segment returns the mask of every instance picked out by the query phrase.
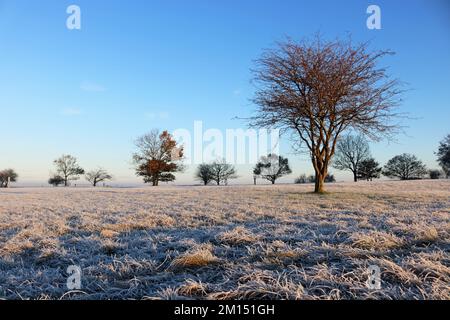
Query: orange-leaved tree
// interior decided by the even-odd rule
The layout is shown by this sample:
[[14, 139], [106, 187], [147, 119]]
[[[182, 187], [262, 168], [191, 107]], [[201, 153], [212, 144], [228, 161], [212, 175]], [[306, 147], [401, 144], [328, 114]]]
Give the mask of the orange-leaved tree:
[[138, 138], [135, 143], [138, 149], [138, 151], [133, 154], [133, 161], [135, 165], [136, 174], [143, 177], [144, 183], [152, 183], [153, 186], [158, 186], [159, 181], [175, 181], [175, 173], [183, 170], [182, 160], [183, 158], [183, 147], [178, 145], [171, 134], [166, 131], [159, 133], [159, 131], [155, 129], [148, 133]]

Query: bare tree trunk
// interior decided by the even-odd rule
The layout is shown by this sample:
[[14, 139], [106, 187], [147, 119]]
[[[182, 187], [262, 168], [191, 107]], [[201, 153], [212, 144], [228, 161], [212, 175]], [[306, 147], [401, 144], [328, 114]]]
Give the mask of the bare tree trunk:
[[316, 172], [315, 187], [315, 193], [323, 193], [324, 191], [324, 185], [325, 175], [323, 175], [320, 173]]
[[327, 167], [328, 164], [321, 159], [320, 160], [320, 155], [318, 156], [313, 157], [313, 165], [315, 172], [315, 193], [324, 193], [324, 183], [327, 173], [328, 168]]
[[271, 184], [275, 184], [275, 180], [270, 181], [273, 183]]
[[356, 182], [358, 181], [356, 169], [354, 172], [353, 170], [354, 182]]

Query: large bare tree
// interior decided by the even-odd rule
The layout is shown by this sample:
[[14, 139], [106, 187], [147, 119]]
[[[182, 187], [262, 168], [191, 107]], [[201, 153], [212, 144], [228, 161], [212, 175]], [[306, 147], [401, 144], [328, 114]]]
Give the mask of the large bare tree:
[[79, 166], [77, 158], [73, 156], [69, 155], [63, 155], [59, 158], [53, 161], [56, 168], [56, 174], [61, 177], [62, 177], [64, 182], [64, 186], [68, 187], [70, 180], [78, 180], [80, 175], [85, 173], [84, 169]]
[[333, 167], [340, 170], [350, 170], [353, 174], [354, 182], [357, 182], [358, 178], [359, 167], [362, 162], [370, 158], [370, 150], [369, 145], [366, 139], [361, 135], [343, 135], [338, 141], [336, 146], [336, 150], [335, 157], [332, 163]]
[[375, 140], [385, 136], [390, 136], [397, 127], [392, 121], [397, 114], [393, 111], [400, 101], [399, 96], [401, 92], [398, 80], [389, 78], [385, 69], [378, 66], [379, 60], [392, 52], [384, 51], [370, 51], [367, 44], [353, 45], [350, 40], [323, 41], [319, 35], [314, 40], [297, 43], [290, 40], [278, 44], [277, 48], [265, 52], [257, 62], [256, 67], [253, 71], [257, 89], [253, 101], [258, 107], [255, 113], [249, 120], [251, 126], [268, 128], [273, 127], [280, 128], [282, 132], [291, 132], [296, 141], [309, 152], [315, 172], [315, 192], [323, 192], [324, 180], [327, 175], [330, 162], [334, 154], [337, 141], [342, 132], [351, 128]]

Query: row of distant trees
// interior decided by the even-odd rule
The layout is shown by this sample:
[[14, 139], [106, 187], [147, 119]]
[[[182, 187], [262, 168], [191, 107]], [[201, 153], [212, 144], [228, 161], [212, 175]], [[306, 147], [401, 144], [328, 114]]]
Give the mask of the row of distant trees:
[[[311, 175], [307, 176], [306, 174], [303, 174], [301, 175], [295, 179], [294, 183], [297, 184], [315, 183], [316, 178], [315, 175]], [[325, 178], [324, 182], [327, 183], [337, 182], [334, 176], [334, 175], [329, 173]]]
[[[55, 171], [51, 176], [48, 181], [49, 184], [55, 186], [61, 186], [59, 185], [69, 186], [71, 182], [79, 179], [81, 175], [84, 175], [85, 179], [95, 187], [100, 183], [114, 179], [104, 168], [98, 168], [87, 172], [79, 165], [76, 157], [69, 155], [63, 155], [54, 161]], [[12, 169], [7, 169], [0, 172], [0, 188], [7, 188], [11, 182], [17, 182], [18, 174]]]
[[368, 142], [362, 135], [353, 136], [351, 135], [345, 135], [338, 141], [335, 155], [332, 166], [340, 170], [347, 170], [352, 172], [354, 181], [363, 180], [371, 180], [375, 178], [380, 178], [381, 174], [391, 178], [398, 178], [402, 180], [419, 179], [427, 175], [434, 179], [438, 178], [442, 175], [448, 178], [450, 174], [450, 165], [449, 161], [450, 147], [450, 135], [447, 136], [440, 144], [437, 154], [439, 163], [442, 169], [442, 172], [438, 170], [428, 170], [424, 164], [414, 155], [405, 153], [394, 157], [387, 162], [383, 169], [379, 164], [371, 155]]
[[[154, 130], [149, 133], [138, 138], [136, 142], [137, 151], [133, 155], [133, 159], [135, 166], [136, 174], [143, 177], [144, 182], [157, 186], [161, 182], [175, 181], [175, 172], [180, 172], [184, 170], [182, 163], [183, 157], [183, 147], [179, 145], [167, 131], [160, 133], [158, 130]], [[238, 177], [234, 166], [223, 159], [201, 164], [197, 167], [195, 174], [195, 179], [206, 185], [213, 183], [217, 185], [227, 185], [230, 180]], [[276, 180], [292, 172], [289, 166], [288, 159], [274, 154], [270, 154], [262, 157], [253, 170], [253, 174], [256, 184], [256, 178], [260, 177], [269, 181], [274, 185]]]
[[95, 188], [99, 183], [107, 181], [113, 178], [106, 170], [102, 168], [98, 168], [87, 172], [78, 164], [78, 160], [74, 156], [68, 155], [62, 155], [59, 159], [54, 160], [55, 172], [48, 181], [48, 183], [54, 186], [64, 185], [65, 186], [69, 186], [70, 182], [74, 181], [79, 179], [81, 175], [84, 175], [86, 180], [92, 184]]
[[[370, 181], [384, 175], [391, 178], [398, 178], [402, 180], [419, 179], [429, 174], [431, 178], [439, 178], [442, 173], [438, 170], [427, 170], [426, 166], [412, 154], [401, 154], [390, 159], [383, 168], [379, 164], [371, 155], [368, 141], [361, 135], [344, 135], [337, 141], [336, 152], [332, 165], [335, 169], [352, 171], [355, 182], [359, 180], [365, 180]], [[159, 181], [175, 181], [175, 173], [185, 170], [181, 163], [183, 157], [183, 149], [166, 130], [161, 133], [154, 129], [152, 132], [139, 138], [136, 143], [138, 150], [133, 156], [136, 167], [136, 174], [143, 177], [145, 182], [149, 182], [156, 186]], [[235, 167], [224, 160], [219, 160], [199, 165], [195, 173], [195, 179], [201, 181], [205, 186], [211, 183], [227, 185], [229, 180], [237, 178], [237, 173]], [[287, 158], [274, 154], [269, 154], [262, 157], [253, 169], [253, 176], [255, 185], [258, 177], [275, 184], [278, 179], [292, 172]], [[438, 163], [442, 166], [445, 176], [449, 177], [450, 134], [440, 144], [438, 153]], [[303, 175], [296, 179], [296, 183], [316, 182], [316, 175], [309, 176]], [[334, 175], [327, 173], [323, 182], [335, 182]]]
[[[432, 179], [443, 177], [450, 178], [450, 133], [440, 143], [436, 153], [438, 162], [443, 170], [427, 170], [426, 166], [416, 156], [405, 153], [392, 158], [382, 167], [371, 155], [368, 141], [362, 136], [345, 135], [337, 142], [336, 153], [332, 166], [337, 169], [352, 172], [354, 181], [363, 180], [371, 181], [378, 178], [382, 175], [403, 180], [420, 179], [427, 175]], [[183, 158], [183, 149], [166, 130], [160, 134], [156, 129], [152, 132], [139, 138], [136, 143], [138, 151], [132, 155], [137, 175], [143, 177], [144, 182], [157, 186], [160, 181], [168, 182], [175, 180], [175, 173], [185, 170], [181, 162]], [[95, 187], [100, 183], [114, 179], [104, 168], [99, 168], [86, 172], [78, 163], [78, 159], [70, 155], [63, 155], [54, 161], [55, 171], [47, 182], [54, 186], [69, 186], [71, 182], [79, 179], [81, 175]], [[274, 154], [270, 154], [262, 157], [253, 169], [254, 185], [259, 177], [275, 184], [279, 178], [292, 173], [288, 158]], [[212, 183], [219, 185], [223, 184], [227, 185], [230, 180], [238, 177], [235, 167], [224, 160], [219, 160], [209, 163], [199, 164], [194, 177], [205, 185]], [[9, 183], [18, 181], [18, 174], [12, 169], [0, 170], [0, 188], [8, 187]], [[315, 183], [317, 176], [304, 174], [295, 179], [295, 183]], [[335, 182], [334, 175], [327, 173], [323, 182]]]
[[[363, 180], [371, 181], [379, 178], [383, 175], [392, 178], [397, 178], [401, 180], [406, 180], [421, 179], [427, 175], [432, 179], [438, 179], [443, 176], [449, 179], [450, 175], [450, 134], [440, 143], [438, 152], [436, 152], [442, 171], [434, 169], [428, 170], [424, 164], [414, 155], [406, 153], [396, 156], [391, 159], [382, 167], [371, 155], [368, 142], [362, 135], [344, 135], [337, 143], [335, 156], [332, 163], [333, 167], [340, 170], [352, 172], [354, 181]], [[307, 176], [303, 175], [296, 179], [296, 183], [315, 182], [315, 175]], [[325, 182], [329, 182], [330, 178], [326, 177]]]

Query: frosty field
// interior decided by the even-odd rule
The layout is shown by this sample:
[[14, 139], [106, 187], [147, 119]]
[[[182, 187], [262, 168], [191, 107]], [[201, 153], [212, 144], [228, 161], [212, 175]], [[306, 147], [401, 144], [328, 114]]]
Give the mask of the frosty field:
[[[19, 188], [0, 191], [0, 298], [9, 299], [368, 299], [450, 299], [450, 180], [429, 181], [340, 183], [327, 185], [329, 193], [324, 195], [311, 194], [312, 185], [281, 185], [210, 187], [167, 187], [130, 189], [86, 188]], [[82, 269], [82, 286], [80, 290], [69, 291], [66, 286], [67, 275], [66, 270], [69, 265], [79, 265]], [[369, 265], [377, 265], [381, 270], [381, 290], [368, 289]]]

